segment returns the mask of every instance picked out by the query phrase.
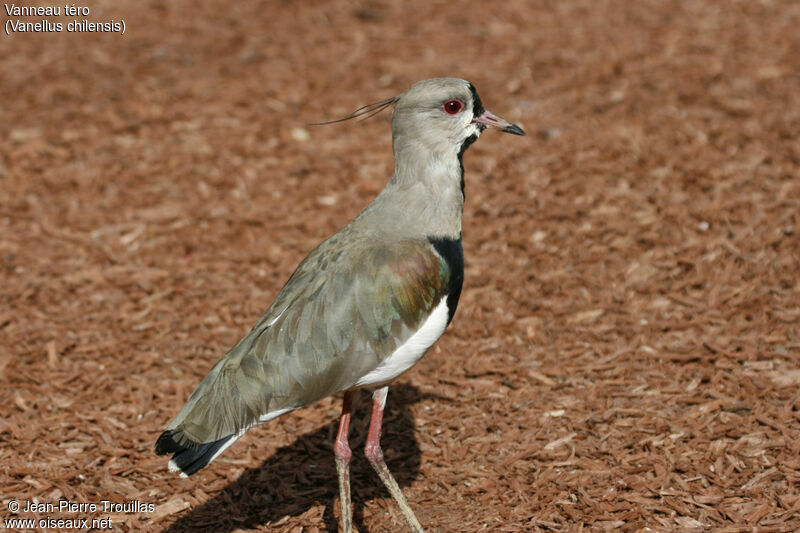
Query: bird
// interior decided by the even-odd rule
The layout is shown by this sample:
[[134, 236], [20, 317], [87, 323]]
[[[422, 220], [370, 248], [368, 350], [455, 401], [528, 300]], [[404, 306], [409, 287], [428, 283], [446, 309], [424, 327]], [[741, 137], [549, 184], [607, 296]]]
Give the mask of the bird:
[[465, 203], [463, 154], [487, 127], [522, 136], [524, 129], [486, 110], [473, 84], [459, 78], [436, 78], [419, 81], [395, 97], [362, 107], [341, 121], [371, 115], [392, 107], [392, 144], [395, 168], [384, 189], [346, 226], [313, 249], [299, 265], [255, 326], [214, 365], [155, 443], [158, 455], [172, 454], [168, 467], [184, 477], [194, 474], [215, 459], [250, 428], [335, 394], [343, 393], [342, 409], [333, 449], [338, 477], [342, 532], [353, 532], [349, 464], [352, 456], [348, 436], [353, 400], [359, 388], [372, 392], [372, 409], [364, 453], [414, 532], [424, 531], [386, 464], [380, 442], [382, 421], [389, 385], [416, 364], [452, 321], [463, 286], [462, 215]]

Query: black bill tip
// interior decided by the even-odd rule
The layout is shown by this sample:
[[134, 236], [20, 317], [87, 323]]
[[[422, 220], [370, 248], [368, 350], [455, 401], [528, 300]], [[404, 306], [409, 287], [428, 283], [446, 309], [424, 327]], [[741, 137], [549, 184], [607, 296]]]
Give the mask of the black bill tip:
[[508, 133], [521, 136], [525, 136], [526, 134], [522, 128], [515, 124], [511, 123], [510, 124], [502, 128], [501, 127], [501, 131]]

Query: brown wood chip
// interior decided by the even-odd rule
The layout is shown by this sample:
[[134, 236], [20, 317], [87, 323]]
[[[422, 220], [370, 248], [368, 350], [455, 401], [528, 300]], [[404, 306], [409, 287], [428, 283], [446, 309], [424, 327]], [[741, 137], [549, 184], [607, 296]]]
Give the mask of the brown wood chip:
[[[152, 450], [156, 439], [212, 365], [254, 324], [307, 251], [348, 222], [379, 192], [392, 172], [389, 116], [313, 129], [304, 125], [346, 115], [360, 105], [395, 95], [422, 77], [453, 74], [475, 83], [487, 108], [525, 127], [529, 136], [517, 140], [489, 130], [466, 154], [465, 285], [456, 317], [439, 344], [390, 389], [383, 435], [387, 460], [427, 532], [800, 532], [800, 38], [798, 2], [523, 0], [489, 3], [368, 0], [356, 2], [138, 2], [90, 2], [87, 16], [43, 17], [51, 22], [125, 20], [126, 33], [14, 33], [0, 38], [0, 518], [109, 519], [111, 531], [336, 532], [339, 506], [332, 446], [340, 398], [329, 399], [253, 430], [202, 472], [179, 479]], [[353, 421], [353, 498], [360, 532], [404, 532], [403, 518], [362, 456], [369, 401], [362, 401]], [[97, 511], [11, 513], [10, 501], [94, 503]], [[102, 500], [124, 506], [106, 513]]]

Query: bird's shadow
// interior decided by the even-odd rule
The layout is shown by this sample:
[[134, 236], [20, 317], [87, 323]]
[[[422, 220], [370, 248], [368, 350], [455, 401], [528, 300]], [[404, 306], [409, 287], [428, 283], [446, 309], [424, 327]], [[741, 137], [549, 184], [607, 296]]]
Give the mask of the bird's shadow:
[[[290, 445], [280, 448], [260, 466], [249, 469], [212, 499], [194, 508], [170, 525], [166, 531], [172, 533], [204, 531], [227, 532], [277, 522], [286, 517], [296, 517], [304, 514], [318, 502], [325, 504], [323, 519], [328, 532], [338, 532], [338, 523], [333, 511], [335, 504], [338, 508], [338, 483], [332, 446], [338, 427], [338, 419], [312, 432], [303, 435]], [[401, 487], [408, 485], [418, 476], [420, 463], [420, 450], [414, 435], [414, 420], [409, 406], [429, 396], [409, 384], [399, 384], [391, 387], [384, 416], [381, 442], [387, 464]], [[350, 468], [354, 525], [361, 531], [367, 531], [363, 524], [363, 503], [374, 498], [389, 497], [388, 493], [362, 454], [367, 432], [371, 402], [367, 394], [362, 392], [354, 410], [350, 432], [350, 444], [354, 453]]]

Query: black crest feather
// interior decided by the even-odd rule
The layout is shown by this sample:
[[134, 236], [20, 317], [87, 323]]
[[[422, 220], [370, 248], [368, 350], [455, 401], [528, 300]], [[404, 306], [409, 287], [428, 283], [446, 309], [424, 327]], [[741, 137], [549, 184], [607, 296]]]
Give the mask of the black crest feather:
[[399, 97], [395, 96], [395, 97], [360, 107], [351, 114], [342, 118], [323, 122], [308, 124], [311, 126], [316, 126], [332, 124], [358, 118], [362, 120], [366, 120], [379, 113], [396, 102]]

